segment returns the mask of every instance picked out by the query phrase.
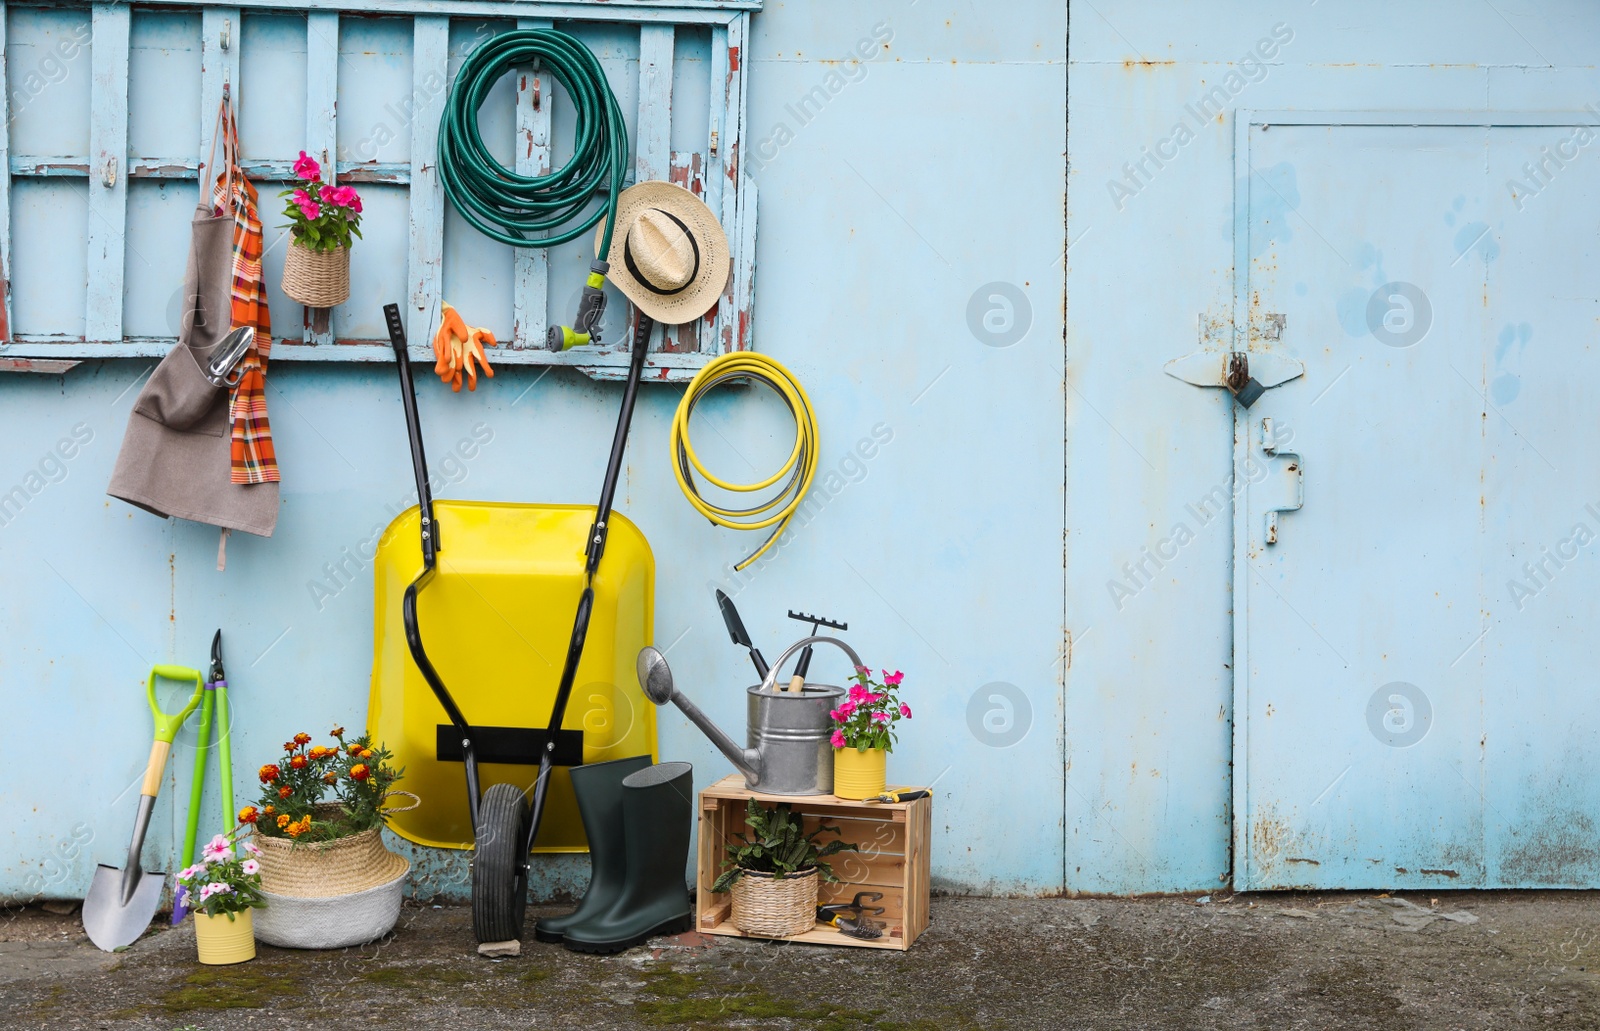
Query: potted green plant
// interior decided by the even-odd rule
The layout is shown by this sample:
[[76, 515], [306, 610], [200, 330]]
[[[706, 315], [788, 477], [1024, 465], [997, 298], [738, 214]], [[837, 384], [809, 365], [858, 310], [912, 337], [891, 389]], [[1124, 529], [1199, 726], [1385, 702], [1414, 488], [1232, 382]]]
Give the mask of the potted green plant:
[[836, 884], [840, 881], [824, 858], [845, 851], [855, 851], [858, 846], [836, 839], [820, 844], [817, 839], [825, 833], [840, 834], [840, 828], [820, 825], [808, 835], [787, 802], [768, 809], [752, 798], [747, 803], [746, 823], [752, 834], [738, 833], [738, 842], [725, 845], [728, 867], [711, 886], [714, 893], [732, 892], [731, 921], [744, 933], [780, 938], [804, 933], [814, 927], [819, 878]]
[[285, 743], [282, 758], [257, 770], [263, 791], [258, 803], [240, 810], [239, 821], [254, 828], [254, 842], [261, 850], [263, 885], [271, 908], [257, 927], [258, 937], [270, 944], [306, 948], [331, 948], [368, 941], [388, 932], [397, 920], [408, 860], [385, 847], [380, 833], [389, 812], [384, 801], [394, 795], [416, 796], [393, 788], [404, 773], [388, 764], [392, 754], [365, 734], [347, 741], [342, 727], [334, 727], [331, 745], [311, 745], [311, 735], [301, 732]]
[[266, 905], [262, 892], [259, 858], [261, 851], [249, 841], [236, 846], [233, 836], [216, 835], [203, 849], [201, 861], [179, 872], [176, 880], [184, 891], [195, 923], [198, 960], [204, 965], [225, 965], [248, 961], [256, 956], [252, 910]]
[[361, 238], [362, 202], [355, 188], [324, 183], [320, 164], [302, 150], [293, 167], [295, 184], [278, 195], [286, 199], [284, 211], [291, 237], [285, 260], [282, 282], [283, 293], [307, 307], [328, 308], [343, 303], [349, 296], [349, 252], [355, 238]]
[[896, 742], [895, 725], [902, 719], [911, 719], [912, 710], [896, 696], [903, 680], [903, 673], [883, 671], [883, 681], [875, 681], [867, 667], [858, 665], [848, 699], [829, 713], [836, 726], [830, 739], [834, 750], [834, 793], [837, 797], [858, 800], [870, 798], [886, 791], [886, 757]]

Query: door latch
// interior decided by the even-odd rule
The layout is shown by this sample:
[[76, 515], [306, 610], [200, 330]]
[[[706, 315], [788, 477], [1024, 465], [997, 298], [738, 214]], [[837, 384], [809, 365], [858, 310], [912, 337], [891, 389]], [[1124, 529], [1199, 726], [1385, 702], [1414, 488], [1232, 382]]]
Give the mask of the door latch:
[[1267, 506], [1265, 512], [1265, 527], [1263, 540], [1265, 545], [1275, 545], [1278, 541], [1278, 516], [1280, 512], [1290, 512], [1300, 510], [1304, 503], [1304, 479], [1302, 459], [1300, 453], [1279, 450], [1272, 419], [1264, 417], [1261, 421], [1261, 452], [1270, 459], [1278, 459], [1273, 464], [1273, 471], [1280, 485], [1280, 496], [1286, 496], [1287, 500], [1279, 504]]

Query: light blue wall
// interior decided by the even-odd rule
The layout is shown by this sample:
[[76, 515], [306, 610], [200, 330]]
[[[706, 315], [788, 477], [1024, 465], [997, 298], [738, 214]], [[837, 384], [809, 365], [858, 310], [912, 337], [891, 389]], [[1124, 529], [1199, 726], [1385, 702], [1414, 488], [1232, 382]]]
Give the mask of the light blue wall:
[[[770, 656], [799, 629], [782, 614], [794, 607], [850, 620], [849, 637], [870, 663], [904, 670], [914, 717], [890, 763], [895, 782], [938, 782], [933, 868], [937, 885], [968, 891], [1045, 893], [1062, 889], [1063, 512], [1062, 245], [1065, 130], [1065, 22], [1059, 3], [1015, 4], [1002, 23], [966, 4], [774, 3], [754, 18], [747, 168], [761, 189], [755, 341], [798, 373], [815, 401], [824, 439], [813, 516], [792, 528], [779, 552], [739, 578], [728, 570], [757, 540], [706, 525], [681, 497], [670, 473], [665, 433], [681, 387], [644, 390], [617, 504], [648, 536], [658, 561], [658, 640], [670, 644], [680, 685], [725, 727], [738, 728], [749, 664], [728, 642], [710, 592], [723, 585]], [[224, 627], [240, 772], [268, 759], [292, 732], [360, 723], [366, 702], [374, 618], [369, 578], [317, 604], [308, 585], [328, 579], [323, 566], [371, 535], [410, 492], [402, 421], [393, 369], [275, 364], [268, 403], [284, 476], [282, 513], [273, 539], [231, 538], [226, 572], [217, 572], [215, 530], [160, 521], [103, 495], [129, 409], [149, 361], [88, 362], [65, 374], [0, 377], [0, 488], [22, 483], [42, 464], [50, 479], [1, 530], [0, 697], [10, 715], [0, 756], [0, 897], [81, 896], [96, 861], [120, 864], [150, 733], [140, 685], [152, 662], [203, 664], [212, 630]], [[620, 391], [567, 372], [508, 368], [474, 395], [452, 395], [427, 377], [420, 406], [433, 467], [480, 422], [494, 437], [441, 494], [469, 499], [593, 501]], [[696, 436], [714, 466], [740, 478], [782, 459], [790, 432], [771, 398], [737, 391], [703, 404]], [[969, 303], [981, 285], [1010, 284], [1026, 298], [1025, 335], [1009, 346], [987, 346], [969, 326]], [[153, 828], [147, 866], [172, 862], [175, 803], [186, 793], [193, 725], [180, 737]], [[661, 714], [661, 755], [692, 760], [701, 785], [732, 771], [699, 734], [673, 711]], [[392, 247], [370, 243], [354, 252], [360, 282], [400, 282]], [[840, 87], [832, 77], [859, 40], [881, 38], [889, 48]], [[566, 860], [536, 867], [535, 891], [573, 887], [582, 868]], [[459, 891], [462, 864], [430, 857], [426, 883]], [[91, 441], [59, 468], [47, 454], [78, 425]], [[836, 88], [802, 125], [789, 109], [817, 85]], [[352, 300], [364, 325], [391, 296], [375, 292]], [[875, 436], [890, 438], [866, 461], [855, 448]], [[832, 658], [820, 657], [817, 672], [843, 676]]]

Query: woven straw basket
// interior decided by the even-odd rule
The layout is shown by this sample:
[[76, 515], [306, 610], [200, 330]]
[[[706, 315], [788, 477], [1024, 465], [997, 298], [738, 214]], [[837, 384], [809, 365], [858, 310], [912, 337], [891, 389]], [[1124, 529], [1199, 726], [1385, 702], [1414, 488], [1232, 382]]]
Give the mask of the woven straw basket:
[[325, 898], [300, 898], [263, 891], [267, 907], [256, 912], [255, 935], [260, 942], [279, 947], [309, 949], [337, 949], [373, 941], [393, 930], [401, 910], [402, 892], [410, 864], [404, 858], [400, 858], [400, 872], [389, 882], [354, 893]]
[[801, 934], [815, 927], [818, 892], [818, 870], [814, 867], [806, 871], [782, 877], [767, 873], [745, 871], [731, 887], [732, 903], [731, 919], [736, 928], [744, 933], [773, 937], [783, 937]]
[[[383, 844], [379, 827], [326, 842], [302, 843], [252, 832], [252, 840], [263, 851], [260, 860], [263, 889], [271, 894], [305, 899], [326, 898], [351, 894], [387, 884], [403, 874], [410, 866], [406, 859], [388, 850]], [[340, 811], [338, 804], [325, 804], [315, 807], [315, 815], [324, 817]], [[391, 795], [411, 793], [393, 791]]]
[[291, 299], [311, 308], [330, 308], [346, 302], [350, 294], [349, 251], [341, 246], [329, 251], [315, 251], [292, 240], [285, 257], [281, 289]]

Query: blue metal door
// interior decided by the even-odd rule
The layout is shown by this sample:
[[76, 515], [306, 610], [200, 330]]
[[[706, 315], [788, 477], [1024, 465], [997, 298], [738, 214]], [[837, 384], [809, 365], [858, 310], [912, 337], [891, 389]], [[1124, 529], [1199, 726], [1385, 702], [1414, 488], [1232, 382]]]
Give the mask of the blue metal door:
[[1600, 850], [1591, 831], [1600, 815], [1600, 702], [1591, 677], [1599, 602], [1592, 553], [1600, 536], [1600, 475], [1596, 475], [1600, 363], [1594, 351], [1598, 292], [1590, 254], [1600, 215], [1589, 115], [1418, 117], [1240, 113], [1236, 130], [1236, 349], [1276, 384], [1251, 409], [1236, 408], [1234, 869], [1237, 888], [1593, 886], [1600, 882]]

